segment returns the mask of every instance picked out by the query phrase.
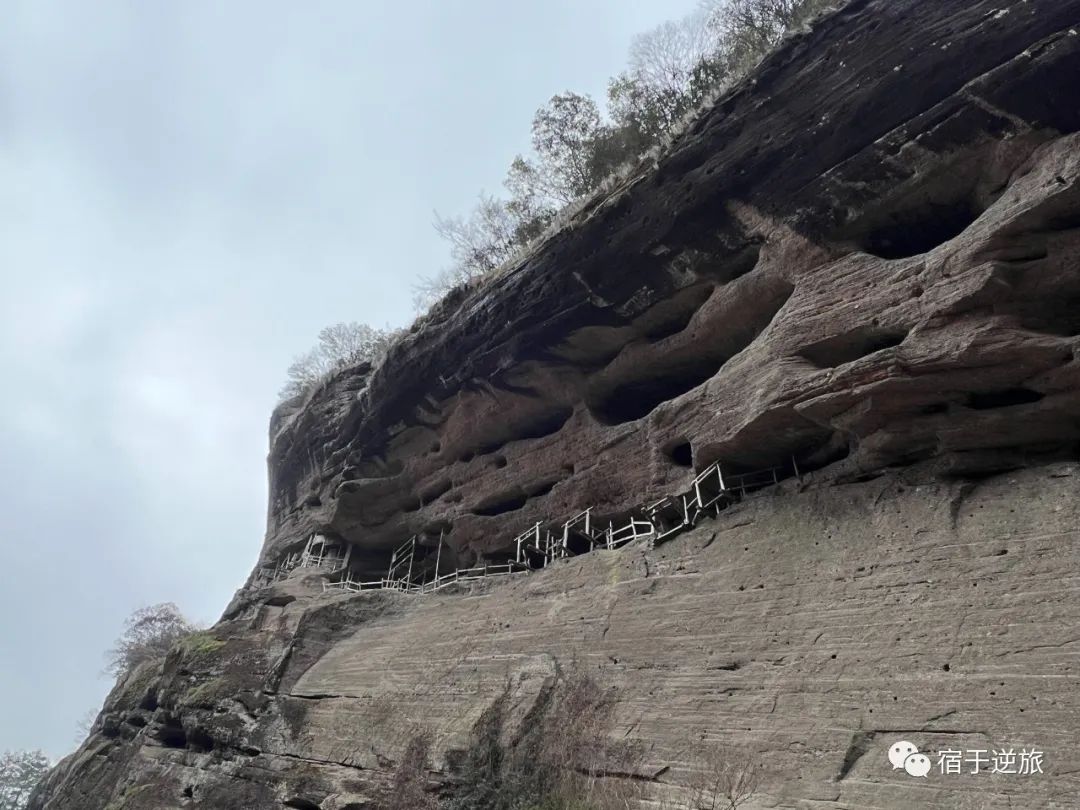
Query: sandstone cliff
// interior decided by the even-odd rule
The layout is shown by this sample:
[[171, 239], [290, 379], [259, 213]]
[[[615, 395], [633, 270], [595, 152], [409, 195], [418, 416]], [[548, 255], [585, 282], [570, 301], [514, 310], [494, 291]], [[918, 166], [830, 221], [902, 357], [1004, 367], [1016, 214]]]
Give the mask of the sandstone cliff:
[[[417, 535], [423, 567], [443, 536], [447, 566], [502, 559], [516, 534], [537, 522], [555, 524], [590, 506], [599, 520], [620, 521], [717, 461], [730, 472], [779, 467], [783, 479], [656, 549], [641, 543], [561, 561], [537, 573], [437, 594], [324, 594], [321, 575], [301, 571], [273, 584], [254, 574], [216, 627], [116, 687], [86, 744], [49, 777], [33, 808], [287, 807], [326, 810], [368, 807], [402, 755], [401, 727], [421, 720], [436, 731], [431, 785], [445, 784], [477, 718], [506, 692], [523, 717], [560, 667], [575, 663], [618, 694], [614, 732], [641, 752], [633, 767], [609, 776], [642, 783], [653, 800], [679, 795], [699, 741], [721, 740], [759, 757], [766, 777], [748, 807], [1080, 807], [1075, 737], [1079, 727], [1080, 440], [1080, 1], [857, 0], [784, 47], [697, 121], [655, 167], [642, 168], [509, 273], [443, 301], [376, 368], [349, 369], [272, 418], [268, 529], [258, 569], [270, 571], [317, 533], [350, 547], [357, 574], [379, 576], [399, 542]], [[1036, 746], [1047, 754], [1043, 775], [908, 775], [885, 762], [888, 744], [906, 737], [926, 750]]]

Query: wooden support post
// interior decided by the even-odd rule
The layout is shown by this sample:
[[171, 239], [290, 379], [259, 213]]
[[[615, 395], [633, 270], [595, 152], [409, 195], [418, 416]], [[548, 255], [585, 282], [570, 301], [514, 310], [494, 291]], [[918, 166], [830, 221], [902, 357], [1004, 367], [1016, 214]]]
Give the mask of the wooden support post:
[[792, 465], [796, 478], [801, 482], [801, 473], [798, 467], [796, 459], [794, 455], [791, 456]]
[[440, 530], [439, 544], [437, 550], [437, 554], [435, 570], [435, 579], [437, 582], [440, 572], [441, 554], [443, 542], [443, 530]]

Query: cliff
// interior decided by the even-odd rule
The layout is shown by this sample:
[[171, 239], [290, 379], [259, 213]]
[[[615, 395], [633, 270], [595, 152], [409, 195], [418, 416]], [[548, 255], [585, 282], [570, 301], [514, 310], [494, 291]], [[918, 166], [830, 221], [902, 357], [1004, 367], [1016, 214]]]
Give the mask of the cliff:
[[[764, 774], [748, 807], [1080, 807], [1073, 740], [1080, 723], [1078, 620], [1080, 444], [1080, 135], [1080, 1], [857, 0], [785, 45], [685, 131], [659, 165], [641, 168], [506, 274], [442, 301], [377, 366], [348, 369], [271, 419], [269, 524], [258, 568], [215, 627], [117, 686], [83, 747], [54, 771], [33, 801], [32, 808], [361, 808], [375, 805], [405, 753], [404, 728], [432, 732], [430, 790], [453, 792], [455, 764], [484, 712], [509, 699], [516, 723], [529, 716], [564, 667], [579, 667], [615, 695], [611, 735], [634, 743], [635, 758], [604, 776], [637, 784], [650, 799], [677, 798], [697, 767], [692, 750], [712, 740], [754, 755]], [[357, 579], [385, 576], [393, 549], [415, 536], [417, 575], [510, 559], [516, 536], [537, 523], [554, 527], [588, 507], [598, 523], [618, 525], [717, 462], [728, 475], [775, 469], [778, 483], [750, 493], [661, 546], [643, 541], [556, 561], [541, 571], [428, 593], [324, 591], [325, 571], [282, 567], [316, 533], [346, 549]], [[1039, 747], [1046, 773], [912, 776], [887, 764], [888, 745], [909, 738], [923, 750]]]

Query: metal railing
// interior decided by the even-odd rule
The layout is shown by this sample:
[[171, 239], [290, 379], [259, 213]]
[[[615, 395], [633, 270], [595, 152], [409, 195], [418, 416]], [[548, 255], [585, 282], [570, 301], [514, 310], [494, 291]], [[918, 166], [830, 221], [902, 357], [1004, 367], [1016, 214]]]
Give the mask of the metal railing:
[[[647, 539], [651, 547], [671, 536], [695, 525], [711, 509], [717, 514], [750, 492], [776, 485], [785, 477], [786, 468], [775, 467], [738, 474], [724, 475], [718, 461], [698, 473], [684, 492], [667, 496], [644, 507], [617, 529], [610, 520], [606, 529], [596, 527], [591, 506], [564, 522], [559, 533], [551, 533], [539, 521], [510, 541], [515, 557], [508, 562], [458, 569], [445, 574], [439, 574], [444, 538], [440, 532], [433, 579], [416, 582], [416, 564], [430, 560], [430, 555], [418, 557], [419, 537], [415, 534], [394, 550], [385, 577], [373, 580], [354, 579], [348, 568], [352, 547], [348, 544], [343, 555], [339, 553], [337, 544], [327, 542], [321, 535], [312, 535], [303, 553], [292, 553], [273, 568], [262, 569], [253, 579], [253, 587], [282, 578], [298, 567], [327, 568], [333, 571], [345, 569], [340, 579], [323, 582], [323, 591], [357, 592], [377, 589], [419, 594], [432, 593], [459, 582], [523, 573], [545, 567], [555, 560], [575, 554], [570, 547], [572, 538], [589, 545], [587, 551], [602, 548], [613, 550], [638, 540]], [[796, 476], [800, 474], [793, 460], [792, 467]]]
[[323, 582], [323, 591], [339, 590], [349, 592], [380, 589], [419, 594], [432, 593], [459, 582], [518, 573], [527, 573], [529, 569], [515, 562], [509, 562], [456, 570], [440, 576], [428, 582], [418, 583], [385, 578], [369, 581], [360, 581], [347, 577], [342, 580]]

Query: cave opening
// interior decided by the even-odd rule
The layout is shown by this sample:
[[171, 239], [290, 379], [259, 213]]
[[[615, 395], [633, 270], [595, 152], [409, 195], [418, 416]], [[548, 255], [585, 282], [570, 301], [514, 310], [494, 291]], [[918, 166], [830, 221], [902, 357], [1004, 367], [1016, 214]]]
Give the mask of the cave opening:
[[693, 466], [693, 453], [692, 444], [688, 441], [683, 441], [667, 449], [666, 454], [671, 461], [677, 466], [682, 467], [689, 468]]
[[892, 260], [906, 258], [926, 253], [959, 235], [981, 215], [983, 209], [972, 199], [966, 198], [949, 203], [927, 202], [920, 206], [890, 215], [888, 220], [868, 232], [861, 240], [860, 247], [866, 252], [884, 259]]
[[1010, 407], [1037, 402], [1045, 398], [1045, 394], [1026, 388], [1018, 387], [997, 391], [972, 393], [968, 396], [967, 407], [976, 410], [987, 410]]
[[714, 376], [724, 361], [711, 361], [707, 358], [696, 362], [686, 362], [677, 366], [658, 371], [655, 375], [627, 382], [616, 387], [590, 406], [590, 411], [602, 424], [615, 425], [637, 420], [647, 415], [660, 405], [694, 389]]
[[178, 720], [168, 716], [156, 731], [155, 736], [160, 743], [167, 748], [182, 749], [186, 748], [188, 743], [188, 738], [186, 732]]
[[484, 501], [473, 508], [472, 513], [479, 516], [495, 516], [519, 510], [525, 506], [529, 497], [523, 490], [510, 493], [505, 493]]
[[726, 310], [732, 317], [726, 322], [723, 335], [695, 335], [682, 346], [664, 354], [650, 350], [646, 356], [634, 355], [634, 347], [612, 369], [606, 370], [593, 380], [585, 401], [590, 413], [600, 424], [615, 425], [638, 420], [648, 415], [658, 407], [691, 391], [714, 377], [728, 362], [746, 349], [765, 331], [792, 294], [794, 287], [784, 279], [775, 279], [746, 292], [746, 297]]
[[212, 736], [204, 730], [200, 728], [194, 728], [188, 735], [188, 746], [194, 751], [200, 753], [204, 753], [212, 751], [215, 747], [215, 742]]
[[471, 461], [479, 455], [494, 453], [513, 441], [532, 440], [543, 438], [559, 432], [573, 414], [573, 408], [567, 405], [553, 404], [550, 410], [534, 414], [527, 420], [516, 425], [511, 425], [509, 430], [495, 419], [491, 426], [499, 429], [499, 435], [470, 449], [465, 449], [458, 457], [463, 462]]

